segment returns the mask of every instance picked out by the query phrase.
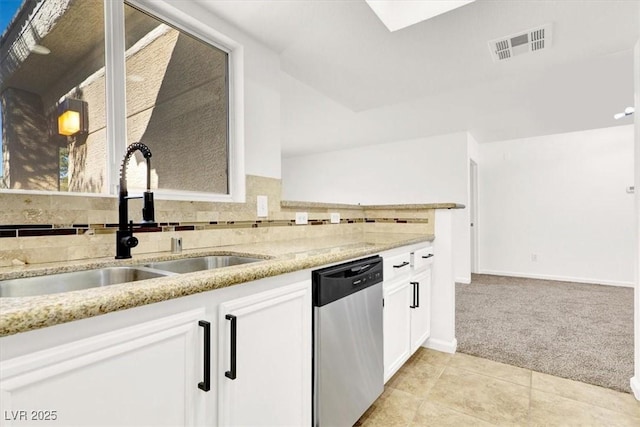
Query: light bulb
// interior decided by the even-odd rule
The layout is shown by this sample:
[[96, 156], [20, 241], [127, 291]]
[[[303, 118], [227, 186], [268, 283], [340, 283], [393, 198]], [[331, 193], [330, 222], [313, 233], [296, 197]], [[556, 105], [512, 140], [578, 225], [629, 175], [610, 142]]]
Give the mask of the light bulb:
[[617, 120], [622, 118], [625, 117], [625, 113], [618, 113], [614, 115], [614, 119]]
[[31, 52], [41, 55], [47, 55], [51, 53], [50, 49], [47, 48], [47, 47], [37, 44], [36, 44], [31, 48]]

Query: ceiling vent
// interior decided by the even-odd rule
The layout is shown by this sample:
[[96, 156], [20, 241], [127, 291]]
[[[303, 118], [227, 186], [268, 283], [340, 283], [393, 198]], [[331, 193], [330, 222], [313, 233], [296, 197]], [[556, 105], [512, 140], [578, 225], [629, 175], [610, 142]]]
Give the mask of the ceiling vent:
[[489, 46], [493, 60], [496, 62], [507, 60], [513, 57], [549, 48], [552, 41], [552, 24], [546, 24], [546, 25], [501, 38], [489, 41]]

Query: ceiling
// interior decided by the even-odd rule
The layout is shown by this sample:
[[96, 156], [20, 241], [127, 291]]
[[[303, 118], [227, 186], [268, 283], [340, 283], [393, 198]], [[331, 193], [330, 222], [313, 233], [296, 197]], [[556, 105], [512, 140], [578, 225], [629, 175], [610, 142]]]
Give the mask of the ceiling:
[[[468, 130], [480, 143], [633, 123], [631, 118], [614, 121], [612, 115], [633, 103], [633, 48], [640, 34], [640, 0], [528, 1], [480, 0], [393, 33], [389, 32], [364, 1], [221, 1], [199, 0], [204, 7], [234, 25], [279, 54], [283, 73], [282, 104], [282, 148], [284, 156]], [[553, 42], [551, 48], [496, 63], [491, 58], [488, 41], [547, 24], [553, 24]], [[316, 104], [297, 94], [300, 90], [316, 94]]]

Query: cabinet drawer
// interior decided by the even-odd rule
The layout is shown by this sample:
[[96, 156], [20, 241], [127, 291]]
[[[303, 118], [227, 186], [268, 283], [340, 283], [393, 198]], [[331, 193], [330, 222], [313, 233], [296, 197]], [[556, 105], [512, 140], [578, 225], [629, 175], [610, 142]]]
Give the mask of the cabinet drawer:
[[409, 252], [390, 257], [385, 257], [383, 261], [384, 275], [384, 281], [389, 280], [395, 277], [398, 277], [406, 274], [407, 275], [410, 273], [411, 257]]
[[433, 263], [434, 258], [433, 245], [425, 248], [419, 249], [412, 253], [412, 259], [411, 264], [414, 269], [420, 269]]

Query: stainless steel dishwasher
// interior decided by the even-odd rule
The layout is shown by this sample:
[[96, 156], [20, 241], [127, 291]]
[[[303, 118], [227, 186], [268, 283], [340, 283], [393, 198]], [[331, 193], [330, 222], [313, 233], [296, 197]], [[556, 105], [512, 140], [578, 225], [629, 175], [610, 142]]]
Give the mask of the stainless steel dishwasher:
[[352, 426], [384, 390], [383, 342], [383, 295], [382, 286], [383, 274], [382, 257], [376, 256], [312, 271], [314, 318], [313, 426], [334, 427]]

